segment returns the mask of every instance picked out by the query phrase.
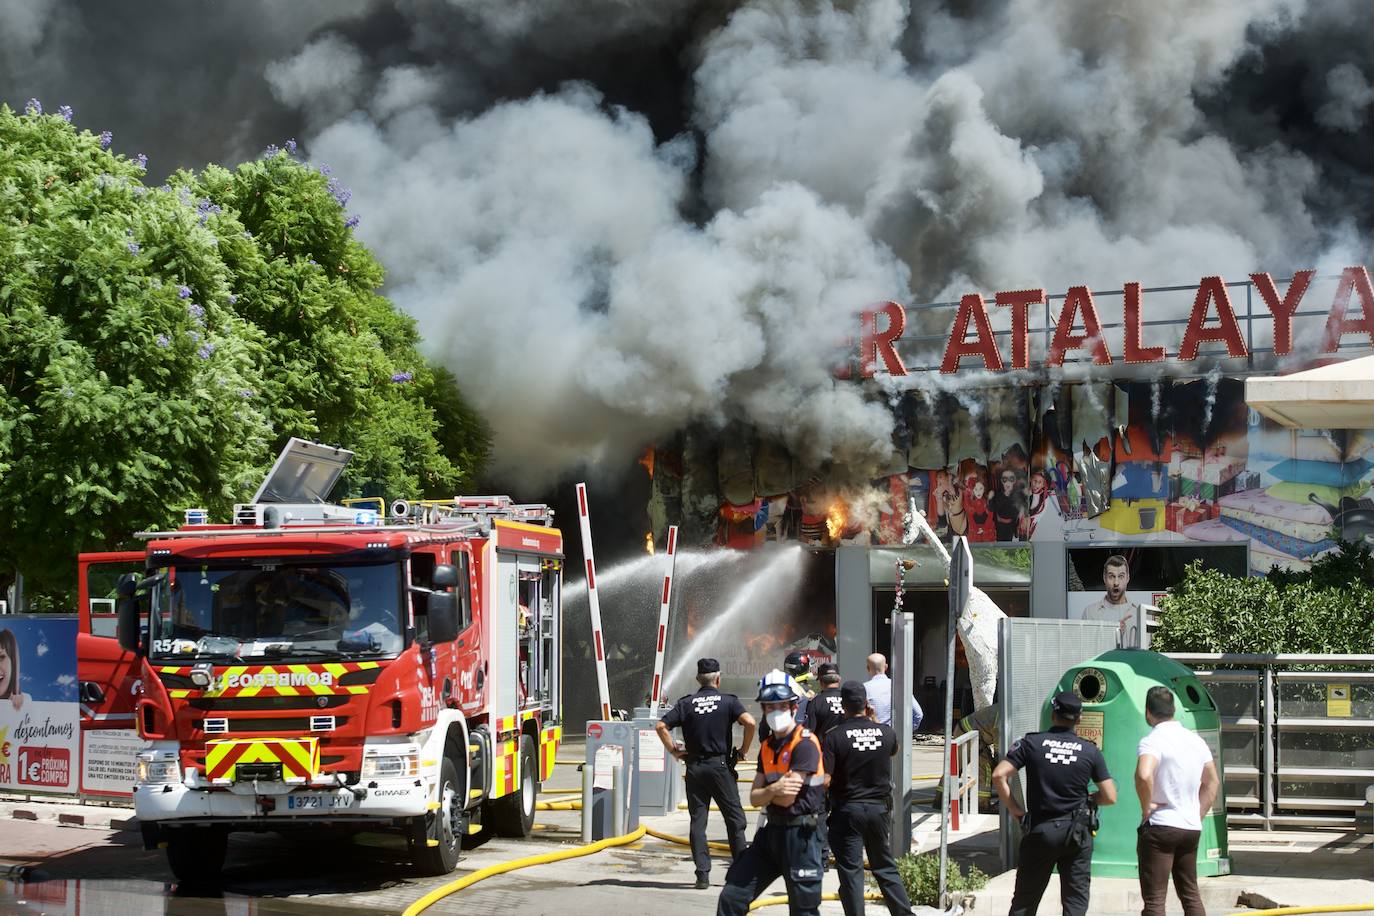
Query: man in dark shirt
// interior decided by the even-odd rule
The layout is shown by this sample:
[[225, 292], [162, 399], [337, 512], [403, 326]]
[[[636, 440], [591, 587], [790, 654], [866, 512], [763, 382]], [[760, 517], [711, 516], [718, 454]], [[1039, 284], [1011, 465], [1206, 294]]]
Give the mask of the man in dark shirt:
[[[690, 823], [689, 837], [696, 874], [695, 888], [703, 890], [709, 886], [710, 857], [706, 829], [710, 802], [715, 801], [725, 821], [732, 855], [737, 858], [744, 849], [747, 823], [739, 797], [736, 777], [731, 767], [733, 724], [743, 725], [743, 736], [738, 752], [742, 756], [748, 753], [757, 726], [736, 695], [719, 692], [720, 664], [715, 658], [701, 658], [697, 665], [699, 690], [680, 699], [655, 726], [660, 740], [672, 755], [686, 763], [685, 784]], [[669, 729], [682, 728], [684, 746], [680, 748], [672, 740]]]
[[841, 704], [841, 678], [838, 667], [831, 663], [824, 663], [817, 667], [817, 677], [822, 690], [807, 702], [804, 723], [819, 739], [823, 740], [830, 730], [846, 718]]
[[799, 696], [790, 677], [776, 669], [764, 677], [757, 697], [773, 734], [761, 744], [757, 773], [750, 791], [750, 803], [764, 808], [764, 823], [745, 852], [734, 861], [726, 875], [725, 886], [718, 901], [717, 916], [743, 916], [757, 897], [780, 875], [787, 885], [790, 913], [794, 916], [817, 916], [821, 897], [822, 868], [817, 824], [824, 797], [824, 767], [819, 743], [814, 735], [796, 720]]
[[840, 899], [846, 916], [864, 913], [864, 859], [865, 853], [890, 913], [910, 916], [912, 909], [890, 848], [890, 818], [892, 791], [891, 760], [899, 748], [895, 730], [865, 715], [868, 708], [865, 686], [857, 681], [846, 681], [839, 692], [846, 719], [824, 736], [823, 759], [830, 792], [829, 841], [835, 857], [840, 884]]
[[[1051, 702], [1053, 727], [1047, 732], [1030, 733], [1015, 743], [992, 773], [993, 783], [1006, 810], [1021, 822], [1023, 833], [1010, 916], [1034, 916], [1053, 869], [1059, 867], [1063, 916], [1086, 916], [1088, 905], [1093, 843], [1090, 802], [1106, 806], [1116, 802], [1116, 787], [1098, 747], [1073, 732], [1083, 712], [1081, 701], [1073, 692], [1061, 692]], [[1027, 771], [1027, 805], [1023, 809], [1012, 796], [1008, 780], [1021, 768]], [[1097, 792], [1089, 794], [1089, 783], [1097, 784]]]

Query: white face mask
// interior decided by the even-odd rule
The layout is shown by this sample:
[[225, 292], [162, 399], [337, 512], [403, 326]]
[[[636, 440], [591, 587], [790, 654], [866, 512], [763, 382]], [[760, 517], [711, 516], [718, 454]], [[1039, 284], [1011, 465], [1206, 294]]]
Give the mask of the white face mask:
[[793, 714], [788, 710], [775, 710], [767, 713], [765, 717], [770, 729], [776, 734], [784, 734], [791, 731], [795, 724]]

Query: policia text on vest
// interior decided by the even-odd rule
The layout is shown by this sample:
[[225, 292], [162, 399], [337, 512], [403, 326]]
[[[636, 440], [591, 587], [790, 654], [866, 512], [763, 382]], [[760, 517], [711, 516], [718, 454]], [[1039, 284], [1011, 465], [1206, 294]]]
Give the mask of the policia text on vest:
[[750, 790], [750, 802], [764, 808], [762, 824], [749, 847], [731, 865], [717, 906], [717, 916], [744, 916], [752, 902], [779, 876], [785, 880], [791, 913], [801, 916], [817, 915], [821, 898], [822, 866], [817, 819], [823, 807], [825, 773], [820, 745], [815, 735], [796, 721], [799, 695], [785, 672], [774, 670], [764, 677], [757, 697], [772, 734], [760, 747], [758, 771]]
[[[1052, 699], [1053, 727], [1047, 732], [1029, 733], [1015, 743], [991, 775], [1002, 803], [1012, 816], [1020, 820], [1023, 832], [1010, 916], [1034, 916], [1054, 868], [1059, 868], [1063, 916], [1084, 916], [1088, 911], [1090, 874], [1097, 805], [1115, 804], [1117, 792], [1102, 755], [1093, 743], [1074, 734], [1082, 711], [1081, 700], [1071, 692], [1062, 692]], [[1021, 768], [1027, 775], [1027, 803], [1024, 810], [1011, 795], [1009, 780]], [[1088, 791], [1090, 782], [1098, 785], [1095, 794]]]
[[[660, 740], [672, 755], [685, 762], [685, 783], [690, 826], [689, 837], [696, 875], [695, 887], [702, 890], [709, 886], [710, 857], [706, 829], [710, 802], [715, 801], [725, 822], [732, 855], [737, 858], [746, 844], [747, 821], [739, 799], [735, 762], [749, 752], [757, 725], [736, 695], [719, 692], [720, 664], [715, 658], [701, 658], [697, 665], [698, 692], [682, 697], [655, 726]], [[669, 733], [671, 728], [682, 728], [683, 747], [676, 746]], [[744, 729], [739, 748], [733, 745], [733, 726], [737, 723]]]

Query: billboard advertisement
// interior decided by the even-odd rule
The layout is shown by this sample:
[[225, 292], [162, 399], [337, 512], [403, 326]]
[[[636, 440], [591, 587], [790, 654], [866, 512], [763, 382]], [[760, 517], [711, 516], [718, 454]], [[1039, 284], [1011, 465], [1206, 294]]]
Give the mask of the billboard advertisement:
[[80, 739], [76, 652], [77, 619], [43, 616], [0, 616], [0, 790], [26, 792], [76, 793], [80, 759]]

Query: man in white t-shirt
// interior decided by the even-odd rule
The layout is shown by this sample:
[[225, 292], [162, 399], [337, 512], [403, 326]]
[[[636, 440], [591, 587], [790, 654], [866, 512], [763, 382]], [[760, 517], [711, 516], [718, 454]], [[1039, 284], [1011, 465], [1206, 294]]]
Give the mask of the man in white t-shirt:
[[1220, 788], [1220, 778], [1210, 749], [1202, 738], [1174, 720], [1175, 698], [1169, 687], [1155, 686], [1146, 693], [1145, 718], [1153, 730], [1139, 741], [1135, 784], [1142, 811], [1137, 848], [1141, 892], [1144, 903], [1141, 916], [1164, 916], [1169, 877], [1171, 873], [1185, 916], [1206, 916], [1197, 885], [1197, 854], [1202, 828], [1202, 817], [1210, 810]]

